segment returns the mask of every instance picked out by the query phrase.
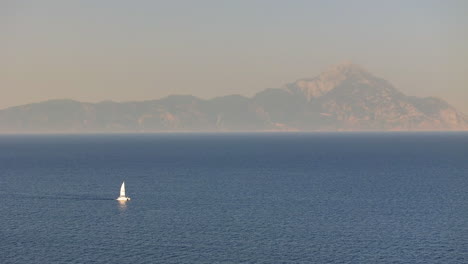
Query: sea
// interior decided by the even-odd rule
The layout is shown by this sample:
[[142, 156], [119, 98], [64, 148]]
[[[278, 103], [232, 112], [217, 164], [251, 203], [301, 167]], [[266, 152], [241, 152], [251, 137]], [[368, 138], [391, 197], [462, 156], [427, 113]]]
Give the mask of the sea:
[[[195, 133], [60, 135], [0, 135], [0, 263], [318, 263], [468, 263], [468, 132], [377, 133]], [[116, 201], [123, 180], [130, 200], [124, 204]]]

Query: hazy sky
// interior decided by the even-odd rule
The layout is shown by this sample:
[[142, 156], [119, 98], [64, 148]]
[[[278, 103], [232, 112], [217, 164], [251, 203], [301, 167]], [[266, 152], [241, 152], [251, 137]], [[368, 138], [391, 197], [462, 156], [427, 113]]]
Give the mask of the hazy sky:
[[54, 98], [69, 98], [83, 101], [156, 99], [171, 94], [191, 94], [204, 98], [236, 93], [250, 96], [266, 88], [277, 87], [303, 77], [314, 77], [330, 65], [349, 60], [388, 80], [405, 94], [442, 97], [468, 114], [468, 1], [455, 1], [408, 1], [369, 1], [253, 0], [200, 0], [134, 1], [124, 0], [42, 1], [0, 0], [0, 108]]

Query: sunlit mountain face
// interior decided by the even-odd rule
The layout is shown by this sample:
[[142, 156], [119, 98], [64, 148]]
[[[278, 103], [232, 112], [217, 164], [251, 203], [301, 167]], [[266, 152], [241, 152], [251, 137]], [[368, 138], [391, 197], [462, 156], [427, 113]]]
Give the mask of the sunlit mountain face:
[[419, 130], [468, 130], [468, 117], [441, 99], [431, 97], [425, 98], [408, 96], [399, 91], [389, 82], [372, 74], [360, 66], [347, 62], [329, 68], [315, 78], [301, 79], [276, 89], [267, 89], [250, 98], [237, 95], [231, 95], [204, 100], [191, 95], [174, 95], [162, 99], [137, 102], [116, 102], [84, 103], [71, 100], [54, 100], [8, 108], [0, 111], [0, 132], [147, 132], [170, 131], [356, 131]]

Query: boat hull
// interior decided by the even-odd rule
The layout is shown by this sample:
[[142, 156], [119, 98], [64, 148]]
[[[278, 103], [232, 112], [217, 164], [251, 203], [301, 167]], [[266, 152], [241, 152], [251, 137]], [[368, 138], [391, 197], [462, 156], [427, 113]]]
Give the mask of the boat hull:
[[130, 199], [130, 197], [119, 197], [115, 200], [122, 201], [129, 201]]

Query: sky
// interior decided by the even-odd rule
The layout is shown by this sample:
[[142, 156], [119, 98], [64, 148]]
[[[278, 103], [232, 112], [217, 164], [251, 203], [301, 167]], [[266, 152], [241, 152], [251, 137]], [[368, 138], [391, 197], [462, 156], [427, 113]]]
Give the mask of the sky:
[[321, 1], [303, 0], [197, 0], [137, 1], [119, 0], [43, 1], [0, 0], [0, 108], [52, 99], [66, 98], [89, 102], [108, 100], [120, 101], [148, 100], [161, 98], [171, 94], [190, 94], [203, 98], [209, 98], [231, 94], [250, 96], [266, 88], [277, 88], [301, 78], [314, 77], [329, 66], [345, 61], [350, 61], [391, 82], [399, 90], [409, 95], [441, 97], [468, 115], [468, 9], [468, 1], [399, 0], [389, 1], [361, 0], [346, 1], [326, 0]]

